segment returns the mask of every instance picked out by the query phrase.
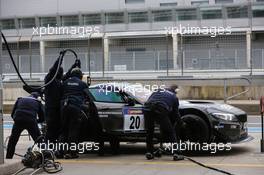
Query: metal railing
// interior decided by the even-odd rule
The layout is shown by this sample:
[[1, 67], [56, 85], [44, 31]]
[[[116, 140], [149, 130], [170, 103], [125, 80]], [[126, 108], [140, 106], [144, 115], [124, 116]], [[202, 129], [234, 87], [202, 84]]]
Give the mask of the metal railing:
[[[223, 85], [224, 93], [223, 99], [225, 103], [229, 100], [233, 99], [234, 98], [242, 95], [250, 91], [252, 83], [252, 82], [249, 78], [243, 77], [238, 77], [220, 78], [196, 78], [194, 79], [193, 77], [189, 78], [184, 78], [184, 77], [182, 78], [178, 78], [178, 80], [191, 81], [197, 80], [198, 81], [223, 81]], [[228, 86], [227, 82], [229, 81], [233, 81], [234, 83], [234, 80], [240, 80], [245, 81], [247, 85], [245, 86], [247, 87], [244, 91], [234, 94], [230, 96], [228, 96]], [[171, 78], [161, 77], [165, 80], [167, 80]], [[172, 78], [173, 80], [173, 77]]]
[[[189, 55], [185, 50], [184, 58], [184, 62], [183, 67], [178, 65], [177, 69], [173, 67], [172, 51], [168, 51], [168, 60], [166, 55], [166, 51], [155, 51], [133, 52], [118, 52], [114, 51], [109, 53], [109, 60], [108, 71], [134, 71], [147, 70], [151, 71], [170, 70], [178, 70], [182, 69], [184, 72], [190, 70], [204, 70], [239, 69], [247, 69], [246, 62], [246, 57], [243, 50], [238, 50], [234, 49], [232, 53], [234, 53], [233, 58], [231, 55], [228, 57], [215, 58], [206, 56], [210, 52], [209, 48], [208, 50], [200, 50], [199, 52], [189, 51]], [[31, 78], [34, 73], [47, 73], [50, 67], [55, 61], [58, 55], [46, 55], [43, 63], [41, 61], [41, 55], [28, 54], [30, 55], [19, 55], [16, 61], [20, 71], [23, 73], [29, 73]], [[99, 72], [103, 71], [103, 53], [99, 52], [92, 52], [88, 53], [77, 53], [82, 62], [83, 66], [83, 71]], [[264, 69], [264, 49], [254, 49], [253, 52], [254, 53], [253, 58], [253, 69]], [[4, 74], [10, 74], [15, 73], [9, 57], [4, 55], [2, 58], [2, 68]], [[66, 56], [65, 60], [64, 65], [66, 69], [72, 64], [70, 56]], [[41, 70], [42, 64], [44, 64], [44, 72]], [[237, 53], [241, 52], [238, 58]]]
[[[250, 91], [251, 86], [251, 82], [252, 83], [250, 79], [243, 77], [239, 77], [241, 78], [224, 78], [224, 101], [225, 103], [229, 100], [244, 94]], [[230, 80], [234, 80], [236, 79], [240, 79], [246, 81], [248, 84], [248, 88], [245, 90], [241, 92], [228, 97], [227, 94], [227, 86], [226, 82]]]

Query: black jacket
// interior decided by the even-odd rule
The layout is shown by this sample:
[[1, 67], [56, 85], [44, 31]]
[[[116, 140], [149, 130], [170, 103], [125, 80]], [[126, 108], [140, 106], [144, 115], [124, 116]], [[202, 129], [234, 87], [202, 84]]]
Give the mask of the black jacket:
[[14, 119], [18, 117], [29, 116], [33, 118], [31, 119], [36, 119], [39, 123], [44, 122], [44, 111], [43, 106], [40, 101], [32, 97], [24, 97], [22, 98], [18, 98], [14, 106], [11, 116]]
[[[44, 91], [45, 97], [45, 108], [59, 108], [60, 106], [60, 101], [62, 97], [62, 82], [68, 79], [70, 76], [72, 69], [78, 66], [80, 67], [80, 62], [75, 62], [68, 71], [61, 79], [55, 78], [54, 81], [45, 88], [45, 93]], [[46, 75], [45, 80], [45, 84], [49, 82], [54, 76], [56, 72], [59, 62], [59, 57], [54, 64], [50, 69], [48, 74]]]
[[[45, 93], [45, 107], [48, 108], [59, 108], [60, 106], [60, 101], [62, 94], [62, 84], [61, 79], [59, 79], [55, 78], [55, 80], [45, 88], [44, 95]], [[46, 75], [45, 80], [45, 84], [49, 82], [54, 76], [55, 74], [59, 63], [59, 59], [57, 59], [57, 60], [54, 64], [50, 69], [48, 74]]]
[[147, 101], [146, 104], [149, 103], [157, 103], [159, 104], [169, 111], [172, 115], [176, 115], [177, 119], [180, 115], [179, 114], [179, 101], [175, 93], [172, 92], [168, 90], [162, 90], [164, 91], [159, 90], [157, 91], [152, 93], [152, 94]]
[[83, 81], [76, 77], [72, 77], [63, 82], [63, 94], [62, 99], [64, 100], [68, 98], [74, 98], [75, 100], [75, 102], [73, 102], [77, 105], [80, 105], [84, 103], [86, 97], [85, 93], [85, 89], [89, 88], [88, 87], [87, 84], [83, 82]]

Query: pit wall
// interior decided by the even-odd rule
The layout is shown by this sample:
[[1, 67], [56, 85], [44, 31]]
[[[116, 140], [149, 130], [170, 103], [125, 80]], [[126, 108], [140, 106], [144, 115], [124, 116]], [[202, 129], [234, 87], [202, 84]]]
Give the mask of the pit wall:
[[[224, 98], [224, 86], [218, 85], [214, 85], [206, 83], [203, 84], [205, 85], [189, 85], [178, 83], [176, 82], [178, 81], [148, 81], [150, 82], [142, 81], [143, 82], [137, 81], [137, 83], [141, 83], [149, 85], [163, 85], [178, 84], [180, 89], [178, 93], [178, 97], [181, 99], [188, 99], [211, 100], [223, 100]], [[14, 101], [19, 97], [29, 95], [22, 89], [22, 84], [17, 82], [14, 82], [10, 83], [4, 83], [4, 102], [9, 101]], [[263, 94], [264, 96], [264, 83], [262, 84], [252, 84], [250, 91], [240, 96], [233, 99], [234, 100], [258, 100]], [[231, 96], [237, 93], [244, 91], [248, 88], [246, 85], [234, 85], [232, 86], [228, 86], [227, 89], [227, 96]], [[106, 81], [93, 81], [92, 85], [93, 84], [97, 84], [98, 83], [105, 82]], [[42, 84], [40, 81], [39, 83], [35, 83], [38, 84]]]

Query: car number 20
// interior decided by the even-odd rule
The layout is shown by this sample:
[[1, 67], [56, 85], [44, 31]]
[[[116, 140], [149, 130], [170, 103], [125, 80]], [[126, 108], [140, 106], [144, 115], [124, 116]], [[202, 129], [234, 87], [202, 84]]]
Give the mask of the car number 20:
[[124, 130], [128, 131], [135, 130], [142, 130], [146, 129], [144, 127], [144, 117], [143, 115], [139, 115], [135, 114], [137, 115], [124, 115]]

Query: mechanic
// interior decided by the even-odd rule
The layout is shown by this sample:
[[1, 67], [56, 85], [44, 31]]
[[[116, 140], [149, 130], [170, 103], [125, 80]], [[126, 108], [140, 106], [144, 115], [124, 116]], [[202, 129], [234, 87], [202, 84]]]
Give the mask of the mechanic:
[[[81, 80], [83, 75], [80, 69], [78, 68], [74, 68], [71, 72], [70, 77], [71, 78], [69, 78], [63, 82], [62, 91], [63, 95], [62, 96], [62, 141], [68, 143], [69, 145], [74, 144], [78, 145], [77, 144], [79, 143], [79, 139], [82, 123], [82, 122], [88, 118], [83, 111], [82, 107], [85, 106], [85, 102], [86, 98], [85, 91], [88, 87], [86, 83], [85, 83]], [[78, 157], [78, 150], [67, 150], [65, 156], [63, 156], [67, 159], [79, 158]]]
[[59, 70], [53, 82], [46, 87], [44, 92], [45, 96], [45, 108], [46, 120], [47, 126], [46, 141], [48, 140], [52, 143], [56, 143], [58, 139], [61, 131], [60, 108], [60, 102], [62, 95], [62, 80], [67, 80], [65, 79], [69, 78], [71, 72], [73, 68], [79, 67], [80, 69], [80, 62], [81, 61], [77, 60], [75, 62], [64, 76], [63, 75], [63, 68], [61, 67], [62, 59], [60, 65], [59, 64], [59, 60], [60, 58], [59, 57], [49, 71], [45, 78], [45, 83], [47, 83], [52, 80], [52, 79], [56, 73], [58, 67], [59, 65]]
[[50, 69], [48, 74], [46, 75], [45, 80], [45, 84], [49, 82], [54, 76], [57, 70], [57, 67], [60, 66], [57, 75], [52, 83], [50, 84], [46, 87], [44, 92], [45, 96], [45, 114], [47, 126], [46, 140], [48, 140], [54, 144], [57, 140], [60, 134], [60, 101], [62, 94], [61, 95], [62, 82], [61, 82], [63, 75], [63, 69], [59, 63], [59, 57], [54, 64]]
[[[146, 125], [147, 133], [146, 142], [147, 148], [146, 159], [154, 159], [154, 152], [153, 139], [155, 123], [156, 121], [160, 126], [161, 133], [165, 141], [171, 143], [178, 143], [178, 141], [174, 127], [176, 123], [181, 123], [179, 124], [184, 125], [180, 118], [179, 110], [178, 109], [179, 105], [179, 101], [176, 95], [176, 90], [177, 92], [178, 86], [174, 84], [167, 89], [159, 89], [153, 93], [148, 99], [144, 106], [144, 113]], [[179, 153], [181, 153], [178, 149], [177, 153], [173, 152], [173, 159], [177, 161], [178, 160], [182, 160], [185, 158]]]
[[38, 98], [40, 95], [36, 92], [32, 92], [30, 96], [21, 98], [18, 98], [16, 102], [12, 111], [11, 117], [13, 118], [14, 122], [10, 138], [8, 143], [7, 150], [6, 158], [8, 159], [12, 159], [14, 154], [16, 145], [23, 130], [26, 129], [35, 142], [41, 142], [40, 138], [41, 134], [39, 129], [38, 127], [38, 123], [40, 123], [44, 122], [44, 111], [43, 106]]

